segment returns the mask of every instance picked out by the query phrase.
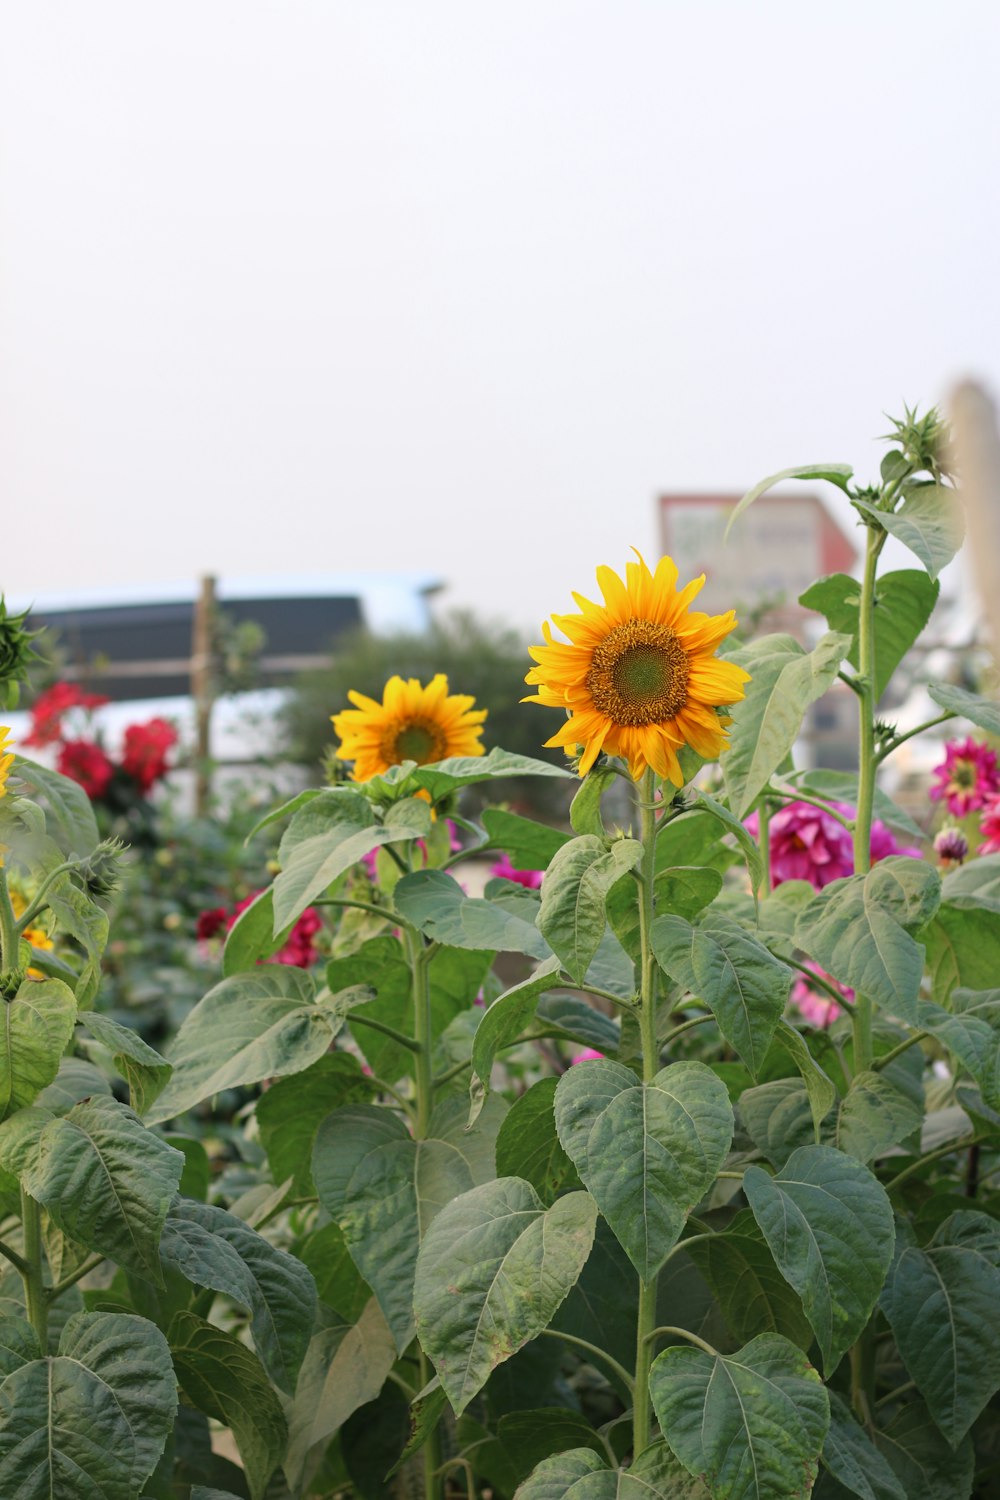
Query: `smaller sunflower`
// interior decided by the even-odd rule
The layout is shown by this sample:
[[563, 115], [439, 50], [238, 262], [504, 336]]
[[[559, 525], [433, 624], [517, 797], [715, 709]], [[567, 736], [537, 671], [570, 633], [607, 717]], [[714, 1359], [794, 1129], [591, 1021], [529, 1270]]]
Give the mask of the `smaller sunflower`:
[[717, 659], [716, 650], [738, 622], [733, 611], [714, 617], [689, 607], [704, 584], [704, 575], [677, 590], [678, 569], [670, 557], [660, 559], [654, 574], [637, 552], [638, 562], [628, 562], [625, 582], [607, 566], [598, 567], [597, 579], [605, 600], [601, 605], [574, 593], [581, 613], [551, 617], [569, 643], [554, 640], [548, 621], [543, 626], [546, 645], [529, 649], [537, 665], [526, 675], [526, 683], [538, 686], [538, 692], [525, 700], [565, 709], [569, 720], [546, 744], [580, 754], [579, 774], [586, 775], [602, 751], [625, 758], [636, 781], [648, 767], [680, 788], [684, 781], [676, 752], [687, 744], [703, 759], [716, 759], [727, 743], [725, 707], [742, 699], [749, 674], [734, 664]]
[[10, 748], [12, 742], [9, 737], [11, 732], [8, 727], [0, 725], [0, 798], [7, 794], [7, 782], [10, 769], [15, 757]]
[[341, 742], [337, 753], [341, 759], [354, 762], [353, 779], [363, 783], [404, 761], [414, 761], [420, 766], [456, 756], [478, 756], [485, 753], [480, 740], [487, 710], [474, 710], [474, 697], [448, 693], [448, 678], [438, 673], [425, 688], [416, 678], [405, 680], [396, 674], [385, 684], [382, 703], [352, 690], [347, 695], [355, 707], [332, 716], [333, 727]]

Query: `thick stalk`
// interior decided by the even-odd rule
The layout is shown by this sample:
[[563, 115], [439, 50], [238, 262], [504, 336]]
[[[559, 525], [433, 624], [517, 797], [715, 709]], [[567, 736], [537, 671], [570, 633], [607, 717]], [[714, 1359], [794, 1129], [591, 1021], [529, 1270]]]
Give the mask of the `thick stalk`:
[[762, 865], [762, 875], [759, 893], [759, 900], [770, 894], [772, 888], [770, 834], [770, 804], [767, 798], [761, 798], [758, 807], [758, 831]]
[[17, 922], [8, 891], [5, 873], [0, 865], [0, 972], [18, 969], [19, 945], [19, 938]]
[[21, 1209], [25, 1268], [22, 1274], [28, 1319], [36, 1333], [43, 1354], [47, 1351], [48, 1301], [43, 1276], [43, 1267], [40, 1205], [21, 1189]]
[[[654, 912], [653, 893], [655, 866], [656, 811], [655, 806], [656, 779], [653, 772], [647, 769], [639, 785], [640, 838], [642, 845], [639, 899], [641, 969], [641, 986], [639, 1000], [639, 1015], [644, 1083], [650, 1083], [659, 1069], [659, 1047], [656, 1030], [657, 969], [651, 945], [651, 929]], [[649, 1390], [649, 1373], [655, 1347], [650, 1336], [656, 1325], [657, 1277], [647, 1280], [640, 1279], [633, 1412], [633, 1457], [637, 1456], [649, 1445], [651, 1425]]]
[[[885, 535], [871, 528], [867, 532], [867, 545], [859, 611], [858, 641], [859, 655], [859, 768], [858, 797], [853, 834], [854, 874], [867, 874], [870, 869], [871, 830], [877, 765], [875, 755], [875, 657], [874, 618], [877, 563]], [[855, 1071], [860, 1072], [870, 1067], [872, 1059], [872, 1005], [870, 997], [858, 993], [855, 999], [853, 1018]]]

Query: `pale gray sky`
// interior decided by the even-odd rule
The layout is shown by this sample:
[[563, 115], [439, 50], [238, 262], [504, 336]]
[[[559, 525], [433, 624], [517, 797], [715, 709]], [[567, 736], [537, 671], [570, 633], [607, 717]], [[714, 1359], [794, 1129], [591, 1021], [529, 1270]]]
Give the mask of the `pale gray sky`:
[[884, 409], [944, 397], [954, 377], [973, 372], [1000, 389], [1000, 312], [997, 299], [1000, 9], [995, 0], [713, 3], [709, 0], [169, 0], [4, 0], [0, 7], [0, 451], [6, 532], [0, 583], [10, 594], [185, 577], [380, 568], [440, 572], [448, 598], [530, 626], [592, 584], [596, 563], [624, 564], [631, 543], [656, 552], [653, 498], [660, 489], [738, 489], [793, 461], [844, 459], [874, 474]]

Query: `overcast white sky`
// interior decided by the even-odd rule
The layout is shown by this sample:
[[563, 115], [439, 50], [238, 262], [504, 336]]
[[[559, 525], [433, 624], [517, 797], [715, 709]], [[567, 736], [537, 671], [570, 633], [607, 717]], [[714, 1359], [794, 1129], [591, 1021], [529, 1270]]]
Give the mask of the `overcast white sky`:
[[663, 489], [738, 489], [793, 461], [843, 459], [874, 475], [884, 409], [943, 397], [956, 376], [973, 372], [1000, 389], [998, 73], [1000, 9], [995, 0], [712, 3], [708, 0], [169, 0], [4, 0], [0, 5], [0, 459], [5, 527], [0, 583], [10, 594], [223, 574], [426, 568], [448, 581], [448, 598], [530, 626], [592, 584], [597, 562], [624, 563], [630, 544], [656, 551], [653, 497]]

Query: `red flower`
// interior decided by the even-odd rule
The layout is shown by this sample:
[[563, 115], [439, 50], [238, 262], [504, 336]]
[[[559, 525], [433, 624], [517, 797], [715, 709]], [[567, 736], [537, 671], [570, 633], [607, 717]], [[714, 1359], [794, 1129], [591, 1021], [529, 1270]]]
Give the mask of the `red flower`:
[[57, 768], [61, 773], [77, 782], [92, 800], [99, 799], [107, 789], [114, 773], [114, 766], [102, 749], [95, 743], [83, 739], [63, 742], [58, 755]]
[[122, 769], [137, 781], [143, 793], [148, 793], [152, 787], [168, 770], [167, 755], [177, 742], [178, 737], [176, 729], [163, 718], [154, 718], [146, 723], [131, 725], [125, 729], [123, 744]]
[[[313, 939], [322, 926], [322, 920], [316, 908], [307, 908], [294, 925], [284, 946], [270, 958], [258, 960], [259, 963], [278, 963], [307, 968], [315, 961], [318, 952]], [[229, 932], [242, 912], [248, 908], [261, 892], [255, 892], [237, 904], [231, 915], [222, 907], [205, 910], [197, 917], [196, 936], [201, 940], [210, 940], [224, 931]]]
[[928, 791], [933, 800], [945, 800], [950, 813], [956, 817], [962, 817], [985, 806], [1000, 790], [1000, 775], [996, 753], [985, 744], [968, 736], [964, 741], [951, 741], [945, 745], [945, 760], [933, 770], [933, 774], [937, 781]]
[[218, 907], [201, 912], [196, 921], [196, 936], [199, 940], [206, 941], [214, 937], [227, 925], [228, 915], [225, 907]]
[[106, 696], [88, 693], [71, 683], [61, 682], [55, 684], [39, 696], [31, 710], [32, 726], [30, 733], [24, 737], [23, 744], [40, 747], [53, 743], [62, 738], [62, 718], [71, 709], [77, 707], [89, 710], [99, 707], [110, 701]]

